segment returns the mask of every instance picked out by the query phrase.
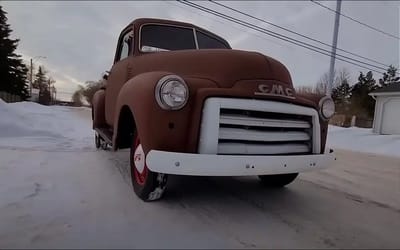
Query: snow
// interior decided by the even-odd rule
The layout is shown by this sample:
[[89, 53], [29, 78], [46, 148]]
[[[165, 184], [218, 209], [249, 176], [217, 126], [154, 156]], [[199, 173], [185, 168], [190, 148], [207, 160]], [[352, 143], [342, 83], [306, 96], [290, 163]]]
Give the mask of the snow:
[[330, 125], [328, 131], [328, 136], [327, 145], [335, 149], [342, 149], [360, 152], [371, 153], [389, 156], [400, 157], [400, 135], [381, 135], [373, 133], [371, 129], [354, 127], [346, 128], [334, 126]]
[[[134, 195], [130, 181], [129, 150], [114, 152], [94, 149], [90, 109], [59, 106], [46, 106], [26, 102], [7, 104], [0, 101], [0, 249], [17, 248], [187, 248], [299, 248], [322, 248], [333, 247], [330, 238], [335, 240], [336, 248], [352, 247], [393, 248], [399, 245], [398, 231], [399, 225], [398, 179], [399, 171], [397, 159], [379, 156], [368, 157], [352, 152], [338, 152], [337, 165], [327, 170], [303, 174], [295, 183], [280, 191], [261, 188], [255, 178], [206, 178], [170, 176], [168, 191], [164, 201], [145, 203]], [[398, 144], [398, 137], [372, 135], [370, 130], [331, 127], [329, 138], [330, 144], [342, 147], [357, 140], [371, 140], [372, 149], [385, 146], [393, 138]]]
[[[83, 107], [46, 106], [31, 102], [6, 103], [0, 99], [0, 147], [5, 148], [24, 148], [42, 150], [72, 150], [93, 149], [93, 132], [90, 126], [88, 126], [88, 118], [90, 118], [90, 109]], [[77, 111], [80, 115], [76, 115]]]

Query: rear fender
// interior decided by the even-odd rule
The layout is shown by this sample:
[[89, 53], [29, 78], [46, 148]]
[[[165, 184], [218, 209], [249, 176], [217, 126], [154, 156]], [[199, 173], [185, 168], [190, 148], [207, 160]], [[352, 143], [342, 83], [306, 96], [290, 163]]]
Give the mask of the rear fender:
[[102, 127], [106, 125], [105, 116], [105, 92], [103, 89], [99, 89], [101, 90], [96, 91], [93, 97], [92, 102], [92, 120], [93, 122], [92, 127], [93, 129]]

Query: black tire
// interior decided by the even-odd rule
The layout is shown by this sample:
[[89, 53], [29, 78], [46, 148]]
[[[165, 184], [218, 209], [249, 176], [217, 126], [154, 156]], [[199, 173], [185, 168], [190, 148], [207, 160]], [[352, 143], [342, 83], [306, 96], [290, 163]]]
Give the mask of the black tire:
[[[131, 178], [134, 191], [138, 197], [144, 201], [152, 201], [159, 200], [163, 195], [166, 187], [168, 176], [165, 174], [153, 172], [147, 168], [145, 164], [145, 169], [142, 171], [146, 171], [146, 175], [142, 176], [138, 171], [135, 166], [135, 153], [136, 149], [140, 144], [137, 143], [141, 141], [135, 131], [131, 144], [130, 153], [130, 158]], [[144, 178], [139, 178], [139, 176], [142, 177]]]
[[298, 173], [290, 173], [292, 174], [288, 174], [268, 175], [262, 175], [258, 176], [262, 184], [268, 187], [274, 187], [276, 188], [283, 187], [289, 184], [295, 180], [298, 175]]
[[98, 150], [101, 146], [101, 140], [99, 135], [96, 131], [95, 136], [95, 145]]

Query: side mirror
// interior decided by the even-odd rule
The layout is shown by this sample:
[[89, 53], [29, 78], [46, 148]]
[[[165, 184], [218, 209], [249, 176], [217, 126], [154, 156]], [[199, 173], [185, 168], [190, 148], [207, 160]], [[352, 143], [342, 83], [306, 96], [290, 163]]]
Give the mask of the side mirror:
[[102, 73], [102, 79], [107, 80], [108, 80], [108, 79], [110, 72], [111, 71], [106, 71]]

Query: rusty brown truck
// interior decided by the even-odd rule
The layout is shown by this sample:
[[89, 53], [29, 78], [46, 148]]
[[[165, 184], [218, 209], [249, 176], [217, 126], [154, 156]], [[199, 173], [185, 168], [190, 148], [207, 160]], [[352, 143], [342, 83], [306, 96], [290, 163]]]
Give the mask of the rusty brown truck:
[[288, 70], [282, 63], [261, 53], [233, 50], [226, 40], [206, 30], [188, 23], [156, 19], [137, 19], [124, 28], [119, 37], [113, 65], [106, 78], [107, 82], [103, 88], [95, 93], [93, 100], [92, 115], [96, 147], [110, 146], [114, 150], [130, 148], [130, 168], [134, 192], [143, 200], [147, 201], [159, 199], [165, 190], [168, 174], [206, 176], [258, 176], [262, 183], [268, 186], [281, 187], [293, 181], [300, 172], [326, 168], [334, 159], [333, 151], [325, 148], [329, 120], [334, 114], [334, 103], [330, 97], [309, 94], [303, 95], [296, 93]]

